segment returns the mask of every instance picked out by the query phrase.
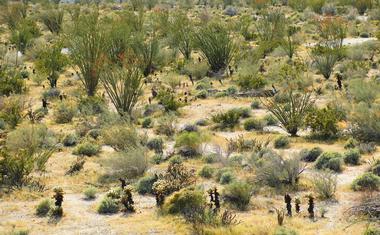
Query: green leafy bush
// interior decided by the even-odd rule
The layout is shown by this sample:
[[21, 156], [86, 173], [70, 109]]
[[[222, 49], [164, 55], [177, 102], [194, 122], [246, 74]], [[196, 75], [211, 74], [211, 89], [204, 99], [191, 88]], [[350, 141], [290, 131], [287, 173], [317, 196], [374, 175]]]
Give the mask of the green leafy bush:
[[6, 66], [0, 68], [0, 95], [3, 96], [8, 96], [12, 94], [20, 94], [24, 91], [25, 87], [25, 83], [23, 79], [22, 78], [20, 73], [14, 69], [7, 68]]
[[353, 149], [346, 151], [344, 154], [344, 161], [346, 164], [357, 165], [360, 163], [360, 157], [361, 157], [360, 153], [358, 149]]
[[207, 136], [198, 132], [188, 132], [186, 131], [181, 133], [176, 137], [176, 141], [175, 146], [181, 148], [181, 152], [185, 151], [190, 153], [190, 156], [193, 156], [199, 153], [199, 149], [202, 143], [206, 141], [208, 139]]
[[290, 141], [288, 137], [284, 136], [281, 136], [277, 137], [274, 141], [274, 147], [277, 148], [288, 148], [290, 143]]
[[250, 202], [251, 194], [251, 187], [249, 184], [242, 182], [233, 182], [225, 187], [225, 189], [223, 192], [223, 199], [228, 203], [240, 210], [245, 210]]
[[213, 122], [218, 124], [220, 128], [232, 128], [236, 126], [239, 122], [240, 117], [241, 115], [239, 111], [237, 110], [232, 109], [224, 113], [219, 113], [212, 116], [212, 120]]
[[336, 136], [338, 132], [337, 122], [341, 119], [338, 112], [334, 109], [330, 107], [326, 107], [328, 108], [318, 109], [314, 109], [309, 112], [306, 117], [306, 125], [308, 125], [312, 130], [314, 135], [320, 137], [327, 138], [331, 138]]
[[140, 146], [140, 139], [137, 132], [133, 126], [124, 124], [120, 124], [116, 125], [108, 126], [102, 129], [102, 136], [105, 144], [112, 146], [115, 149], [119, 151], [126, 151], [130, 149], [131, 148], [135, 148]]
[[218, 155], [216, 154], [210, 154], [203, 156], [202, 159], [205, 163], [209, 163], [208, 164], [217, 162], [218, 158]]
[[320, 171], [322, 172], [317, 172], [313, 177], [312, 181], [314, 188], [315, 192], [319, 195], [320, 198], [325, 199], [329, 199], [334, 197], [337, 187], [337, 175], [330, 171]]
[[195, 209], [200, 208], [206, 203], [206, 199], [204, 194], [202, 191], [192, 188], [185, 188], [177, 192], [176, 192], [170, 197], [166, 200], [164, 207], [164, 209], [167, 213], [172, 214], [178, 214], [185, 215]]
[[318, 169], [329, 169], [336, 172], [340, 172], [344, 169], [342, 168], [343, 158], [341, 154], [336, 152], [323, 152], [318, 158], [316, 162], [315, 167]]
[[160, 104], [163, 105], [166, 111], [178, 111], [176, 110], [182, 106], [182, 104], [181, 103], [177, 101], [176, 97], [170, 92], [165, 89], [161, 89], [158, 93], [157, 98], [158, 99]]
[[152, 190], [153, 184], [159, 179], [154, 175], [150, 175], [140, 178], [138, 182], [137, 181], [136, 189], [139, 194], [152, 194], [153, 192], [153, 188]]
[[300, 153], [301, 160], [305, 161], [306, 162], [312, 162], [316, 161], [319, 156], [323, 153], [323, 150], [319, 147], [315, 147], [309, 150], [307, 149], [302, 149]]
[[75, 146], [78, 142], [78, 138], [76, 134], [73, 133], [69, 133], [71, 134], [66, 135], [63, 140], [63, 145], [66, 146]]
[[142, 123], [142, 127], [145, 128], [151, 128], [152, 126], [152, 119], [150, 118], [145, 118]]
[[63, 102], [58, 104], [54, 111], [54, 118], [55, 122], [61, 124], [66, 123], [70, 123], [75, 115], [77, 111], [77, 109], [75, 105], [71, 102]]
[[43, 200], [37, 205], [36, 210], [36, 215], [41, 217], [46, 216], [49, 212], [53, 205], [52, 201], [49, 199], [45, 199]]
[[227, 184], [231, 183], [235, 179], [235, 175], [231, 172], [229, 171], [225, 171], [227, 172], [223, 172], [220, 176], [219, 183], [224, 185]]
[[100, 151], [100, 146], [94, 143], [89, 142], [85, 142], [80, 144], [74, 149], [73, 154], [78, 155], [93, 156], [99, 153]]
[[200, 171], [199, 170], [199, 175], [204, 178], [210, 178], [212, 177], [214, 172], [214, 168], [211, 167], [207, 165], [205, 165], [205, 167], [204, 165]]
[[255, 130], [262, 130], [264, 126], [264, 122], [263, 121], [258, 119], [250, 118], [245, 121], [243, 125], [244, 125], [244, 129], [248, 131]]
[[100, 203], [100, 204], [97, 209], [97, 212], [100, 214], [113, 214], [118, 212], [119, 211], [119, 207], [118, 204], [115, 199], [109, 198], [110, 197], [105, 197]]
[[86, 188], [83, 193], [84, 193], [85, 199], [90, 200], [97, 198], [96, 197], [97, 189], [95, 187], [89, 186], [91, 187]]
[[364, 173], [364, 174], [355, 179], [352, 184], [351, 187], [354, 191], [376, 191], [380, 189], [380, 177], [372, 173]]
[[156, 154], [162, 153], [163, 152], [163, 148], [164, 142], [162, 139], [163, 138], [154, 138], [152, 139], [147, 142], [147, 146], [150, 150], [154, 150]]

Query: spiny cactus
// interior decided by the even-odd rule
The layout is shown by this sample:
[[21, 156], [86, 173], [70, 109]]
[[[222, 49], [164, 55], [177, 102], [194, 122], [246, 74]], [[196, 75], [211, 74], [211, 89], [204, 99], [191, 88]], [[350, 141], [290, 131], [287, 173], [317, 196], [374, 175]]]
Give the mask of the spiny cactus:
[[295, 207], [296, 213], [300, 213], [300, 206], [301, 202], [299, 198], [296, 198], [295, 201]]
[[308, 206], [309, 218], [314, 219], [315, 216], [314, 211], [314, 197], [311, 195], [306, 196], [308, 197]]
[[289, 194], [285, 194], [284, 199], [286, 204], [287, 214], [288, 216], [292, 216], [292, 207], [291, 203], [292, 199]]
[[123, 191], [123, 193], [120, 199], [121, 205], [122, 203], [125, 208], [125, 211], [130, 212], [135, 212], [134, 203], [132, 195], [132, 190], [129, 188], [124, 188]]
[[219, 199], [220, 195], [219, 192], [218, 192], [216, 187], [213, 189], [208, 190], [208, 193], [210, 197], [210, 209], [213, 209], [215, 213], [216, 212], [220, 209], [220, 197]]

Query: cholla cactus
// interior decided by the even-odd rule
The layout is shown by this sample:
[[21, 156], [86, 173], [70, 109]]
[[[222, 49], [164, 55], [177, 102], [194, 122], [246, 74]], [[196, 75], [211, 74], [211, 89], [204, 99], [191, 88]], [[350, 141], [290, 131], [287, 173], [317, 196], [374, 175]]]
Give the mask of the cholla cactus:
[[300, 213], [300, 206], [301, 202], [299, 198], [296, 198], [295, 201], [295, 207], [296, 213]]
[[314, 197], [311, 195], [306, 196], [308, 197], [308, 206], [309, 218], [314, 219], [315, 216], [314, 211]]
[[63, 195], [64, 193], [62, 188], [60, 187], [55, 187], [53, 190], [55, 194], [53, 197], [55, 200], [55, 206], [60, 207], [62, 206], [63, 199]]
[[292, 208], [291, 203], [292, 199], [289, 194], [285, 194], [284, 199], [286, 204], [287, 214], [288, 216], [292, 216]]
[[126, 188], [124, 188], [122, 195], [120, 199], [120, 203], [124, 205], [125, 209], [125, 211], [131, 212], [135, 212], [134, 203], [132, 195], [132, 189], [128, 187]]

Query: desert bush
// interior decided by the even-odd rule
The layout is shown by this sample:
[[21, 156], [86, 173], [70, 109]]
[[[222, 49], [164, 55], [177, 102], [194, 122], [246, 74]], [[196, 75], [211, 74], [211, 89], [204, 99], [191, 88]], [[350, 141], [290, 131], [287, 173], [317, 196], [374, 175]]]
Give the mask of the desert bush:
[[352, 123], [351, 130], [353, 132], [353, 136], [359, 140], [368, 142], [372, 141], [376, 141], [380, 140], [380, 126], [378, 121], [379, 117], [380, 105], [374, 104], [370, 106], [366, 103], [361, 102], [360, 104], [354, 105], [348, 119]]
[[358, 149], [353, 149], [346, 151], [344, 154], [344, 161], [346, 164], [357, 165], [360, 163], [360, 157], [361, 157], [360, 153]]
[[305, 161], [306, 162], [312, 162], [316, 161], [319, 156], [323, 153], [323, 150], [319, 147], [315, 147], [309, 150], [307, 149], [302, 149], [300, 153], [301, 160]]
[[90, 200], [97, 198], [96, 197], [97, 189], [95, 187], [89, 186], [91, 187], [86, 188], [83, 193], [84, 193], [85, 199]]
[[149, 118], [144, 118], [144, 120], [143, 120], [141, 125], [142, 125], [143, 128], [151, 128], [153, 124], [152, 121], [152, 119], [148, 117]]
[[168, 198], [163, 208], [167, 213], [172, 214], [178, 214], [185, 215], [192, 211], [192, 210], [196, 210], [196, 208], [200, 208], [206, 203], [206, 199], [204, 194], [202, 191], [192, 188], [186, 188], [179, 191], [180, 192], [175, 192], [172, 196]]
[[291, 91], [287, 92], [289, 93], [284, 94], [285, 98], [290, 102], [282, 103], [276, 101], [276, 98], [269, 98], [261, 99], [261, 101], [266, 108], [272, 113], [281, 124], [282, 127], [286, 129], [288, 133], [292, 136], [296, 136], [299, 128], [303, 126], [304, 122], [304, 117], [310, 109], [314, 102], [311, 97], [311, 93], [298, 94]]
[[322, 171], [315, 173], [315, 174], [312, 181], [314, 188], [315, 192], [323, 199], [329, 199], [334, 197], [337, 187], [337, 175], [334, 173], [330, 171]]
[[139, 194], [152, 194], [153, 192], [153, 185], [158, 179], [159, 178], [155, 175], [150, 175], [140, 178], [138, 182], [137, 181], [136, 189]]
[[368, 227], [364, 233], [364, 235], [379, 235], [380, 233], [380, 229], [378, 228], [373, 227], [369, 227], [369, 229]]
[[185, 65], [182, 72], [187, 75], [192, 75], [193, 79], [199, 80], [204, 78], [207, 74], [209, 67], [209, 66], [207, 63], [203, 62], [199, 63], [189, 63]]
[[155, 132], [158, 134], [163, 134], [167, 136], [172, 136], [175, 134], [176, 128], [176, 118], [174, 114], [167, 114], [169, 115], [162, 116], [162, 117], [158, 119], [157, 124], [155, 127]]
[[325, 79], [329, 79], [333, 71], [335, 65], [338, 61], [341, 56], [341, 51], [337, 49], [333, 49], [325, 47], [319, 47], [321, 46], [313, 48], [312, 53], [312, 58], [314, 62], [315, 66], [319, 73], [323, 75]]
[[252, 101], [250, 108], [251, 106], [251, 109], [259, 109], [260, 107], [260, 101], [259, 100], [256, 100]]
[[104, 113], [107, 108], [106, 106], [105, 100], [97, 96], [90, 97], [86, 96], [84, 97], [80, 97], [79, 101], [78, 102], [78, 109], [80, 113], [87, 116]]
[[106, 168], [106, 174], [102, 178], [106, 180], [114, 180], [120, 178], [126, 178], [130, 179], [135, 178], [144, 174], [147, 169], [148, 165], [148, 160], [145, 149], [139, 148], [133, 148], [125, 152], [118, 152], [113, 154], [108, 158], [103, 160], [104, 164]]
[[99, 153], [100, 151], [100, 146], [95, 143], [92, 143], [88, 141], [82, 143], [78, 145], [77, 145], [73, 152], [73, 154], [78, 155], [93, 156]]
[[380, 177], [372, 173], [368, 172], [360, 176], [355, 179], [352, 184], [351, 187], [354, 191], [376, 191], [380, 189]]
[[30, 47], [32, 43], [32, 41], [40, 35], [39, 29], [37, 26], [36, 22], [31, 20], [32, 19], [23, 19], [18, 23], [20, 24], [17, 24], [15, 29], [11, 31], [11, 35], [10, 42], [16, 46], [17, 50], [24, 54], [25, 54], [26, 49]]
[[76, 105], [71, 102], [62, 102], [58, 104], [54, 111], [54, 118], [55, 122], [59, 124], [70, 123], [75, 115], [77, 111], [77, 109]]
[[42, 217], [47, 215], [53, 205], [52, 201], [49, 199], [45, 199], [40, 202], [39, 203], [36, 208], [36, 215]]
[[74, 161], [72, 163], [69, 168], [66, 172], [65, 175], [73, 175], [77, 173], [83, 169], [85, 163], [85, 159], [82, 157], [76, 157], [78, 158]]
[[22, 19], [25, 19], [27, 16], [27, 10], [28, 6], [27, 5], [22, 3], [23, 2], [16, 2], [18, 3], [8, 4], [2, 8], [1, 20], [7, 25], [10, 30], [14, 30]]
[[220, 128], [232, 128], [236, 126], [239, 122], [241, 115], [238, 110], [232, 109], [224, 113], [219, 113], [212, 116], [212, 120], [213, 122], [218, 124]]
[[108, 127], [103, 128], [102, 133], [104, 143], [111, 146], [115, 149], [119, 151], [126, 151], [131, 148], [135, 148], [140, 146], [140, 139], [137, 132], [136, 131], [133, 126], [126, 124], [121, 124], [117, 125], [113, 125]]
[[56, 144], [56, 140], [53, 133], [43, 124], [25, 124], [21, 125], [13, 131], [9, 133], [6, 142], [6, 146], [9, 151], [16, 152], [22, 149], [34, 149], [51, 148]]
[[107, 197], [105, 197], [100, 203], [97, 209], [97, 212], [100, 214], [113, 214], [118, 212], [119, 211], [119, 207], [117, 201], [114, 199]]
[[23, 112], [25, 108], [25, 101], [22, 97], [12, 96], [14, 97], [5, 98], [0, 100], [0, 117], [5, 123], [7, 128], [12, 129], [13, 129], [22, 121], [23, 117]]
[[218, 161], [218, 155], [216, 154], [209, 154], [204, 156], [203, 155], [202, 159], [204, 162], [209, 164], [214, 163]]
[[318, 169], [327, 169], [331, 170], [335, 172], [341, 172], [343, 169], [342, 165], [343, 161], [343, 158], [341, 154], [336, 152], [323, 152], [318, 158], [315, 164], [315, 167]]
[[62, 207], [57, 206], [53, 206], [49, 212], [48, 214], [50, 218], [58, 218], [63, 216], [63, 211]]
[[290, 144], [290, 141], [288, 137], [284, 136], [281, 136], [277, 137], [274, 141], [274, 147], [277, 148], [288, 148]]
[[367, 9], [371, 9], [374, 3], [374, 1], [370, 0], [356, 0], [358, 1], [353, 1], [354, 5], [358, 10], [359, 14], [363, 15], [367, 10]]
[[196, 43], [203, 55], [207, 60], [211, 70], [216, 73], [223, 71], [229, 65], [235, 54], [236, 48], [232, 40], [230, 39], [228, 31], [220, 24], [210, 24], [200, 28], [195, 34]]
[[248, 119], [244, 122], [243, 126], [244, 124], [244, 129], [248, 131], [255, 130], [262, 130], [264, 126], [264, 122], [262, 120], [251, 118], [252, 119]]
[[12, 69], [5, 66], [3, 67], [4, 66], [0, 67], [0, 95], [3, 96], [9, 96], [12, 94], [21, 94], [25, 89], [25, 83], [22, 78], [20, 73], [16, 69]]
[[16, 152], [13, 153], [5, 150], [0, 151], [0, 185], [9, 186], [7, 187], [13, 188], [15, 187], [20, 188], [30, 183], [33, 178], [33, 173], [38, 172], [44, 171], [46, 163], [53, 153], [54, 149], [44, 151], [36, 149], [34, 147], [30, 147], [26, 149], [20, 149]]
[[251, 193], [251, 186], [248, 184], [244, 182], [233, 182], [225, 187], [225, 189], [223, 192], [223, 200], [240, 210], [245, 210], [249, 204], [250, 203]]
[[159, 154], [163, 152], [164, 143], [162, 139], [163, 138], [154, 138], [152, 139], [147, 142], [147, 146], [150, 150], [154, 150], [156, 154]]
[[180, 152], [187, 156], [193, 156], [198, 154], [199, 153], [201, 144], [206, 141], [208, 139], [206, 135], [198, 132], [188, 132], [187, 131], [180, 133], [176, 138], [176, 140], [175, 147], [180, 148]]
[[378, 89], [380, 89], [380, 85], [375, 82], [365, 82], [361, 79], [354, 79], [349, 81], [349, 85], [348, 88], [350, 91], [353, 99], [358, 103], [363, 102], [368, 103], [372, 103], [378, 96]]
[[338, 133], [338, 129], [337, 124], [341, 119], [340, 115], [337, 110], [334, 109], [330, 107], [326, 107], [328, 108], [319, 109], [315, 108], [311, 110], [308, 113], [305, 119], [305, 124], [311, 128], [314, 136], [317, 137], [325, 139], [326, 138], [331, 138], [336, 137]]
[[157, 98], [159, 100], [159, 104], [163, 105], [166, 111], [177, 111], [182, 105], [180, 102], [179, 103], [173, 93], [168, 91], [165, 89], [160, 89], [158, 93]]
[[203, 166], [201, 170], [200, 170], [198, 174], [202, 177], [205, 178], [210, 178], [212, 177], [214, 172], [214, 168], [211, 167], [207, 165], [206, 165], [204, 166]]
[[266, 81], [262, 75], [258, 73], [258, 69], [254, 66], [250, 66], [249, 68], [244, 67], [240, 70], [239, 71], [237, 83], [241, 90], [247, 90], [258, 89], [262, 88], [266, 85]]
[[171, 45], [178, 49], [187, 60], [191, 58], [191, 53], [193, 49], [194, 45], [194, 38], [193, 36], [194, 32], [194, 28], [192, 22], [184, 12], [174, 12], [169, 19], [170, 24], [169, 31], [169, 40]]
[[358, 146], [359, 144], [357, 140], [356, 140], [352, 137], [350, 137], [346, 142], [344, 146], [345, 149], [352, 149]]
[[48, 90], [43, 92], [42, 97], [47, 100], [49, 99], [53, 99], [58, 98], [61, 93], [62, 92], [58, 89], [56, 88], [52, 88]]
[[290, 228], [282, 227], [280, 227], [276, 229], [273, 235], [298, 235], [298, 233], [292, 229]]
[[266, 125], [275, 125], [279, 122], [277, 120], [273, 115], [269, 114], [264, 117], [264, 121], [266, 122]]
[[274, 188], [279, 189], [285, 185], [289, 185], [293, 187], [296, 187], [299, 181], [300, 176], [304, 172], [306, 165], [301, 162], [299, 157], [295, 157], [287, 159], [283, 158], [276, 153], [270, 152], [264, 153], [265, 153], [254, 162], [256, 166], [256, 182], [263, 185], [267, 185]]
[[[230, 183], [234, 181], [236, 177], [235, 176], [231, 171], [227, 171], [220, 173], [219, 171], [218, 174], [220, 174], [219, 181], [220, 184], [225, 185]], [[218, 175], [217, 176], [218, 178]]]
[[228, 165], [232, 167], [240, 167], [243, 161], [243, 155], [238, 154], [234, 154], [234, 155], [228, 157]]
[[316, 13], [321, 14], [322, 12], [322, 8], [325, 4], [326, 0], [311, 0], [307, 1], [308, 4], [312, 10]]

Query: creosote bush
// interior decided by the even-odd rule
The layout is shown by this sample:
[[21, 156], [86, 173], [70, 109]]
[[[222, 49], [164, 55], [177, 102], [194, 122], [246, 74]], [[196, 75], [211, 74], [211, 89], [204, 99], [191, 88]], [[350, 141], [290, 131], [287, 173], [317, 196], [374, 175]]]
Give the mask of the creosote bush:
[[100, 214], [113, 214], [118, 212], [119, 211], [119, 207], [117, 201], [114, 199], [108, 197], [104, 197], [104, 198], [100, 203], [100, 204], [97, 209], [97, 212]]
[[245, 210], [247, 207], [250, 201], [251, 195], [251, 186], [248, 184], [244, 182], [233, 182], [225, 187], [225, 189], [223, 192], [223, 199], [228, 203], [240, 210]]
[[344, 154], [344, 162], [347, 164], [355, 165], [359, 165], [360, 163], [360, 159], [361, 155], [358, 149], [353, 149], [346, 151]]
[[378, 191], [380, 188], [380, 177], [374, 174], [369, 172], [370, 173], [367, 172], [355, 179], [352, 184], [351, 187], [354, 191]]
[[290, 144], [290, 141], [288, 137], [284, 136], [281, 136], [277, 137], [274, 141], [274, 147], [277, 148], [288, 148]]
[[42, 216], [46, 216], [49, 212], [53, 205], [52, 201], [49, 199], [45, 199], [43, 200], [37, 205], [36, 210], [36, 215], [42, 217]]
[[316, 173], [315, 174], [312, 180], [315, 192], [319, 195], [321, 199], [328, 199], [333, 198], [337, 189], [337, 175], [333, 172], [326, 170], [328, 171], [320, 171]]
[[54, 118], [55, 122], [59, 124], [70, 123], [75, 115], [77, 111], [76, 105], [75, 105], [71, 102], [62, 102], [64, 103], [59, 103], [58, 105], [54, 111]]
[[335, 172], [341, 172], [343, 169], [343, 165], [342, 167], [343, 162], [343, 158], [341, 154], [336, 152], [323, 152], [318, 158], [315, 164], [315, 167], [318, 169], [327, 169], [331, 170]]
[[100, 146], [95, 143], [92, 143], [87, 141], [80, 144], [74, 149], [73, 154], [78, 155], [93, 156], [99, 153], [100, 151]]
[[307, 149], [302, 149], [300, 153], [301, 160], [305, 161], [306, 162], [312, 162], [316, 161], [319, 156], [323, 153], [323, 150], [319, 147], [315, 147], [309, 150]]
[[140, 178], [138, 182], [137, 181], [136, 189], [139, 194], [153, 194], [153, 185], [158, 179], [159, 178], [155, 175], [150, 175]]
[[90, 200], [95, 199], [96, 197], [97, 189], [95, 187], [89, 186], [91, 187], [86, 188], [83, 193], [85, 197], [85, 199]]

